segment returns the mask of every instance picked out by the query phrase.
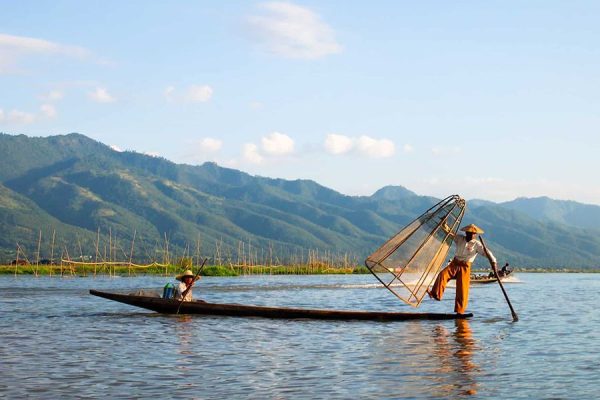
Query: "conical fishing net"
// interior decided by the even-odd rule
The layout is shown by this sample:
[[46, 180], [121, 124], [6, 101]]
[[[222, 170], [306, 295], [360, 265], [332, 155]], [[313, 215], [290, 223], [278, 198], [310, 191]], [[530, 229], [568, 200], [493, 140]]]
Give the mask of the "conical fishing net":
[[445, 263], [447, 255], [466, 208], [466, 202], [457, 195], [452, 195], [439, 202], [409, 224], [385, 243], [365, 260], [365, 264], [378, 280], [395, 295], [411, 306], [418, 307], [426, 293], [427, 288], [431, 285], [440, 269]]

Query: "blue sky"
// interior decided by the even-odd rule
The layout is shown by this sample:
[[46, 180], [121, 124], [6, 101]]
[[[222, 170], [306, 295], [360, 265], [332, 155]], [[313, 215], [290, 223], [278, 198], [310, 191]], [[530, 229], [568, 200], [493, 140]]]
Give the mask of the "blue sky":
[[384, 185], [403, 185], [420, 194], [443, 196], [456, 192], [464, 197], [503, 201], [522, 196], [543, 196], [600, 204], [600, 187], [596, 173], [600, 166], [600, 2], [590, 1], [378, 1], [239, 2], [59, 1], [20, 2], [0, 1], [0, 132], [41, 136], [78, 132], [115, 147], [158, 155], [178, 163], [199, 164], [210, 161], [258, 175], [291, 179], [311, 179], [346, 194], [368, 195]]

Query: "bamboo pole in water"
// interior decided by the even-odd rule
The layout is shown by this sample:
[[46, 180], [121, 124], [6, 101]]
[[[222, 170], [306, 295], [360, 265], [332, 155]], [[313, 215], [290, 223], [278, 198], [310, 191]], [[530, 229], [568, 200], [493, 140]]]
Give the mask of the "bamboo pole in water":
[[53, 229], [52, 239], [51, 244], [51, 254], [50, 263], [51, 269], [50, 267], [51, 274], [52, 276], [54, 261], [54, 252], [55, 234], [55, 229]]
[[504, 287], [498, 274], [496, 265], [493, 263], [482, 235], [481, 234], [479, 238], [483, 246], [484, 251], [492, 268], [506, 301], [507, 302], [514, 321], [516, 322], [519, 319], [509, 299], [506, 291]]
[[[64, 245], [64, 250], [67, 256], [67, 260], [69, 261], [69, 265], [71, 274], [73, 274], [72, 268], [72, 264], [70, 264], [70, 261], [72, 261], [69, 254], [68, 249], [66, 245]], [[63, 273], [62, 268], [62, 260], [61, 261], [61, 277]], [[62, 259], [62, 256], [61, 258]]]
[[200, 252], [200, 238], [198, 238], [196, 242], [196, 253], [195, 251], [196, 264], [200, 263], [199, 262]]
[[217, 261], [216, 259], [217, 265], [221, 265], [222, 261], [221, 257], [222, 241], [222, 236], [218, 242], [217, 249]]
[[165, 264], [170, 264], [170, 260], [169, 245], [169, 241], [167, 237], [166, 232], [164, 232], [165, 240], [165, 249], [166, 259]]
[[134, 229], [134, 233], [131, 245], [128, 270], [128, 274], [130, 277], [131, 273], [131, 269], [132, 259], [133, 254], [134, 246], [137, 230]]
[[42, 233], [40, 228], [39, 233], [38, 242], [36, 258], [36, 263], [35, 274], [36, 278], [38, 276], [38, 272], [40, 255], [41, 240], [42, 234]]
[[163, 256], [163, 263], [165, 266], [165, 276], [167, 276], [167, 243], [166, 232], [164, 232], [164, 237]]
[[[79, 248], [80, 254], [80, 261], [83, 262], [84, 260], [84, 258], [81, 243], [79, 238], [77, 235], [77, 240]], [[84, 274], [87, 276], [87, 273]]]
[[[108, 255], [108, 259], [109, 263], [112, 262], [112, 231], [110, 226], [109, 228], [109, 240], [108, 251], [109, 251]], [[110, 273], [109, 274], [110, 276]]]
[[[103, 265], [103, 270], [104, 272], [106, 268], [107, 258], [107, 246], [108, 245], [104, 244], [104, 248]], [[109, 277], [110, 275], [110, 268], [109, 270]]]
[[17, 242], [16, 254], [15, 265], [14, 276], [15, 274], [15, 278], [17, 275], [19, 260], [19, 246]]
[[253, 258], [253, 254], [251, 242], [250, 236], [248, 239], [248, 245], [249, 263], [250, 267], [253, 267], [254, 265]]
[[99, 245], [100, 233], [100, 229], [98, 226], [97, 233], [97, 237], [95, 251], [96, 251], [95, 256], [94, 273], [94, 277], [96, 277], [97, 271], [97, 266], [99, 254]]
[[111, 244], [109, 249], [110, 255], [111, 253], [110, 259], [111, 263], [109, 268], [113, 269], [112, 270], [112, 277], [116, 276], [116, 268], [113, 263], [116, 261], [116, 240], [117, 238], [115, 233], [115, 238], [111, 240]]

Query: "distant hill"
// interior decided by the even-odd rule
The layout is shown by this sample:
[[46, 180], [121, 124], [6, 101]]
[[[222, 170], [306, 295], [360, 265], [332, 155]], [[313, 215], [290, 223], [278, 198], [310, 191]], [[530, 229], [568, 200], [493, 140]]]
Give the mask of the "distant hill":
[[[36, 253], [39, 234], [42, 230], [41, 257], [49, 257], [53, 247], [54, 256], [127, 259], [131, 257], [140, 261], [162, 260], [169, 251], [170, 258], [195, 253], [198, 246], [203, 254], [235, 262], [242, 259], [265, 260], [268, 256], [274, 261], [306, 260], [310, 251], [324, 257], [347, 257], [350, 261], [359, 263], [392, 235], [438, 200], [432, 197], [420, 196], [401, 186], [384, 187], [370, 196], [347, 196], [309, 180], [290, 180], [265, 178], [209, 163], [198, 166], [180, 165], [164, 159], [131, 152], [118, 152], [103, 144], [79, 134], [73, 134], [41, 138], [0, 134], [0, 261], [14, 258], [17, 243], [31, 260]], [[500, 260], [508, 260], [514, 265], [600, 267], [600, 231], [584, 223], [577, 224], [575, 214], [561, 214], [564, 221], [537, 215], [502, 204], [475, 202], [469, 205], [465, 221], [481, 224], [487, 231], [488, 243]]]
[[372, 196], [373, 199], [380, 200], [389, 200], [391, 201], [404, 199], [410, 197], [416, 196], [416, 193], [409, 190], [402, 186], [385, 186], [375, 192]]
[[524, 213], [533, 218], [540, 221], [550, 221], [575, 227], [579, 227], [595, 229], [600, 229], [600, 206], [579, 203], [574, 201], [555, 200], [547, 197], [527, 198], [522, 197], [508, 202], [500, 203], [501, 206]]

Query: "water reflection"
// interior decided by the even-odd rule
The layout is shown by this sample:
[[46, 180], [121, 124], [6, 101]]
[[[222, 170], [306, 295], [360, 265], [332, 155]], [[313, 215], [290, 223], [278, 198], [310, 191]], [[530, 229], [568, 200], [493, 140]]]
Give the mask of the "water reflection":
[[437, 325], [433, 331], [435, 344], [434, 353], [439, 360], [439, 372], [448, 376], [449, 379], [440, 388], [440, 395], [447, 397], [454, 395], [472, 395], [476, 394], [478, 385], [477, 380], [479, 369], [478, 365], [473, 361], [473, 357], [478, 348], [477, 342], [473, 337], [472, 331], [469, 321], [464, 319], [455, 320], [455, 330], [451, 333], [442, 325]]
[[180, 360], [181, 361], [180, 365], [184, 365], [183, 364], [188, 356], [194, 354], [193, 349], [193, 333], [194, 321], [192, 315], [181, 315], [174, 318], [173, 324], [179, 344], [177, 348], [177, 353], [182, 356]]
[[[188, 376], [195, 369], [194, 360], [197, 343], [194, 343], [194, 327], [195, 329], [194, 318], [190, 315], [180, 315], [173, 318], [172, 324], [177, 342], [175, 347], [177, 356], [175, 358], [175, 369], [180, 372], [181, 377]], [[174, 382], [174, 393], [183, 393], [187, 390], [193, 389], [196, 385], [193, 379], [179, 379]]]
[[[600, 313], [597, 298], [600, 274], [537, 274], [524, 276], [527, 285], [512, 285], [510, 295], [524, 317], [513, 325], [496, 286], [479, 286], [472, 306], [478, 317], [469, 321], [345, 322], [190, 316], [166, 316], [89, 296], [88, 289], [128, 291], [164, 285], [164, 277], [72, 279], [0, 277], [0, 398], [124, 398], [318, 398], [339, 399], [362, 398], [597, 398], [597, 371], [600, 366]], [[355, 288], [350, 289], [308, 288], [324, 282], [333, 285], [350, 285], [373, 281], [367, 276], [282, 276], [205, 279], [201, 297], [216, 302], [358, 309], [399, 309], [403, 307], [384, 289]], [[578, 313], [569, 312], [574, 307], [552, 301], [558, 292], [575, 293]], [[437, 303], [423, 302], [423, 312], [440, 311]], [[278, 291], [261, 289], [279, 285], [286, 289]], [[245, 289], [256, 285], [255, 291]]]

